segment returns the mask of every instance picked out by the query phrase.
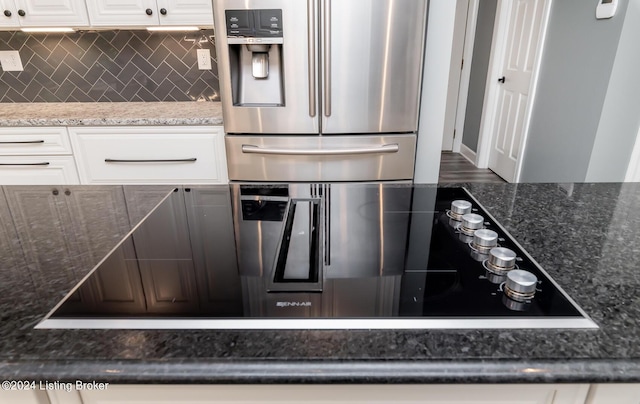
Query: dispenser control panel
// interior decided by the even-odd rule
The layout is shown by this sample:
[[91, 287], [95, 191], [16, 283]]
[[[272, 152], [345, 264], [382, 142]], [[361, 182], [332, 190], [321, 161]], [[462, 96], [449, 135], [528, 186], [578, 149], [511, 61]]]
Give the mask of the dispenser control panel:
[[225, 10], [227, 37], [262, 38], [282, 38], [283, 27], [282, 26], [282, 9], [253, 9], [249, 10]]

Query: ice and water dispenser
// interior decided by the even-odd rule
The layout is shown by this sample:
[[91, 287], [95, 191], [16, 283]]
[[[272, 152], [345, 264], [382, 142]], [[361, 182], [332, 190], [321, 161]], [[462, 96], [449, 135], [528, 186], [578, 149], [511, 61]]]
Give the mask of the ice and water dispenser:
[[233, 102], [234, 106], [284, 106], [284, 99], [282, 61], [283, 32], [282, 25], [282, 9], [252, 9], [250, 10], [225, 10], [227, 37], [227, 43], [229, 48]]

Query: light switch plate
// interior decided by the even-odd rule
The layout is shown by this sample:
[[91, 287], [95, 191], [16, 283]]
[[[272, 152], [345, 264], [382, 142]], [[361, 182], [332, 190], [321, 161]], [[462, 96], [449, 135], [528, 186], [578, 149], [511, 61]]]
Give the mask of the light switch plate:
[[18, 51], [13, 50], [11, 51], [0, 51], [0, 63], [2, 70], [7, 71], [23, 71], [23, 66]]
[[208, 49], [197, 49], [197, 53], [198, 67], [201, 70], [208, 70], [212, 69], [211, 61], [211, 57], [210, 50]]

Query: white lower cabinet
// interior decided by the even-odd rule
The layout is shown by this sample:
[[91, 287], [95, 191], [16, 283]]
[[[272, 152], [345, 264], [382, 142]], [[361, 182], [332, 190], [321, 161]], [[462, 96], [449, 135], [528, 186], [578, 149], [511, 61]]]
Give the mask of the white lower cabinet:
[[590, 389], [586, 404], [640, 404], [640, 384], [593, 384]]
[[69, 131], [82, 184], [155, 184], [211, 184], [228, 182], [226, 164], [223, 127], [215, 126], [157, 126], [153, 127], [70, 127]]
[[378, 404], [413, 403], [438, 404], [453, 403], [457, 404], [474, 403], [493, 404], [497, 403], [522, 404], [583, 404], [589, 389], [589, 384], [580, 385], [560, 384], [525, 385], [518, 385], [249, 385], [217, 386], [187, 385], [163, 386], [125, 385], [109, 385], [107, 389], [102, 391], [79, 391], [83, 404], [110, 404], [195, 403], [236, 403], [240, 402], [244, 404], [263, 403], [275, 404], [288, 403], [338, 404], [343, 403], [374, 403]]
[[0, 403], [5, 404], [50, 404], [51, 402], [48, 398], [47, 392], [38, 390], [6, 390], [2, 389], [0, 392]]
[[0, 185], [40, 185], [63, 184], [78, 184], [79, 180], [69, 138], [66, 127], [46, 127], [28, 128], [0, 128]]

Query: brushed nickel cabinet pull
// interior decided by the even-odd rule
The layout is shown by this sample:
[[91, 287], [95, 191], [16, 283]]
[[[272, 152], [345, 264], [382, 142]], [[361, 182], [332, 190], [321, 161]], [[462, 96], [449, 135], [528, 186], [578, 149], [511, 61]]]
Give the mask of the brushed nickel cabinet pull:
[[50, 162], [40, 162], [36, 163], [0, 163], [0, 166], [46, 166], [50, 165]]
[[29, 141], [0, 141], [0, 144], [41, 144], [45, 142], [44, 140], [33, 140]]

